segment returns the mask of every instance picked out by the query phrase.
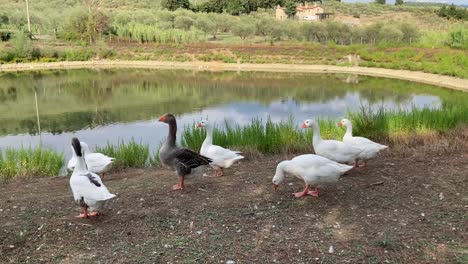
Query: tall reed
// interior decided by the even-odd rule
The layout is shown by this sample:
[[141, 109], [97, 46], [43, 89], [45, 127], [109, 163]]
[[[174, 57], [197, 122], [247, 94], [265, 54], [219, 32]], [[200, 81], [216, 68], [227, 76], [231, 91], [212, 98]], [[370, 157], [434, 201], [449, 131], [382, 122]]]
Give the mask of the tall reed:
[[[444, 105], [440, 109], [426, 108], [421, 109], [414, 107], [409, 110], [386, 110], [382, 108], [374, 110], [368, 107], [362, 107], [359, 112], [347, 113], [353, 124], [353, 135], [367, 137], [374, 140], [397, 144], [400, 139], [414, 135], [419, 135], [423, 136], [427, 134], [439, 133], [455, 127], [459, 124], [468, 124], [468, 106], [460, 105]], [[296, 121], [292, 118], [275, 124], [269, 118], [264, 122], [260, 119], [253, 119], [250, 124], [243, 126], [226, 122], [221, 126], [215, 126], [213, 134], [213, 140], [215, 144], [231, 148], [255, 150], [264, 153], [299, 152], [305, 152], [311, 149], [313, 133], [312, 129], [303, 130], [299, 128], [303, 120]], [[186, 126], [182, 132], [181, 145], [199, 150], [205, 137], [205, 132], [192, 126]], [[339, 119], [328, 118], [324, 119], [318, 118], [322, 138], [340, 140], [346, 131], [336, 126]]]
[[146, 166], [149, 159], [150, 154], [149, 149], [149, 145], [136, 142], [134, 139], [133, 139], [128, 142], [121, 141], [118, 145], [114, 145], [109, 143], [103, 147], [96, 147], [96, 151], [104, 154], [115, 159], [113, 169], [122, 169], [131, 167], [136, 168], [141, 168]]

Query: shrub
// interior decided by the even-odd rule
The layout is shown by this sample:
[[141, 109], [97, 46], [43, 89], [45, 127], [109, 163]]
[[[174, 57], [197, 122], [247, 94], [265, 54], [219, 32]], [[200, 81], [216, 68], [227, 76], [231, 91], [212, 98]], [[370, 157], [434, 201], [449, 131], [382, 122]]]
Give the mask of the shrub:
[[468, 49], [468, 31], [466, 28], [462, 27], [456, 27], [450, 31], [448, 36], [447, 45], [451, 47], [452, 48], [464, 49]]
[[145, 167], [149, 159], [149, 148], [148, 144], [138, 143], [133, 139], [126, 143], [122, 141], [122, 142], [117, 145], [107, 143], [107, 145], [103, 147], [96, 147], [96, 152], [102, 153], [110, 157], [115, 158], [113, 169], [120, 169], [132, 167], [133, 168], [140, 168]]

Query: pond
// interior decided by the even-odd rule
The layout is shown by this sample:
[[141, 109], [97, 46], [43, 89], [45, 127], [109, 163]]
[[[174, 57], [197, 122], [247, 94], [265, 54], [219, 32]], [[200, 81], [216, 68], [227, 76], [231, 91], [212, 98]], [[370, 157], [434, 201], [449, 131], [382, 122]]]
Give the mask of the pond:
[[0, 149], [8, 147], [36, 146], [42, 141], [43, 146], [65, 152], [67, 157], [71, 155], [69, 146], [71, 137], [75, 136], [93, 146], [133, 139], [149, 144], [152, 150], [166, 137], [167, 125], [157, 122], [160, 115], [171, 112], [177, 115], [179, 127], [192, 124], [204, 117], [221, 125], [225, 121], [243, 125], [255, 118], [266, 120], [269, 116], [274, 121], [285, 120], [292, 116], [298, 122], [311, 117], [330, 117], [338, 119], [346, 115], [347, 111], [358, 111], [361, 106], [391, 109], [411, 109], [415, 107], [439, 107], [443, 104], [466, 99], [466, 93], [405, 81], [344, 74], [276, 73], [252, 72], [212, 72], [130, 69], [121, 69], [89, 70], [56, 70], [0, 74]]

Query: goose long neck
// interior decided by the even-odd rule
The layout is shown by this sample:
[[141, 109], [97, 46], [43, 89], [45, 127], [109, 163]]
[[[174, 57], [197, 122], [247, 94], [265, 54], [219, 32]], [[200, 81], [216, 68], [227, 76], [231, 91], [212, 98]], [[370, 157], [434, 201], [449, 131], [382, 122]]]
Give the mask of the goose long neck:
[[314, 122], [313, 124], [312, 122], [313, 134], [313, 143], [315, 144], [316, 142], [320, 142], [322, 140], [320, 134], [320, 128], [318, 124]]
[[345, 137], [346, 136], [347, 137], [352, 137], [352, 124], [347, 124], [346, 129]]
[[76, 158], [77, 162], [76, 160], [75, 170], [82, 171], [86, 171], [88, 170], [87, 165], [85, 161], [84, 155], [82, 156], [76, 156]]
[[213, 137], [213, 128], [210, 126], [206, 126], [206, 134], [207, 132], [205, 140], [203, 144], [210, 145], [212, 145]]
[[168, 123], [169, 127], [169, 131], [166, 143], [171, 146], [175, 146], [176, 142], [177, 125], [175, 120], [172, 122]]

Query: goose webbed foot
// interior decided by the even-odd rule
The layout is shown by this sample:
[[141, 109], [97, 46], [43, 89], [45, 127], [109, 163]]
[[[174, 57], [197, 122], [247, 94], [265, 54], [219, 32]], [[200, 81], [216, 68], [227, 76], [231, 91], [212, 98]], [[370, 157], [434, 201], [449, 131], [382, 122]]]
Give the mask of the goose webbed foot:
[[320, 189], [318, 188], [319, 187], [315, 188], [315, 190], [311, 190], [309, 189], [307, 193], [307, 195], [313, 196], [314, 197], [318, 197], [320, 193]]
[[88, 215], [89, 217], [100, 216], [102, 215], [102, 213], [97, 211], [95, 212], [89, 212]]
[[76, 216], [76, 218], [87, 218], [89, 217], [88, 212], [86, 207], [82, 207], [81, 210], [81, 211], [80, 215]]
[[298, 198], [300, 197], [304, 197], [304, 196], [308, 195], [309, 187], [306, 183], [304, 190], [301, 192], [293, 193], [294, 196]]
[[353, 167], [356, 168], [360, 167], [359, 166], [358, 159], [356, 159]]
[[172, 190], [181, 190], [185, 188], [184, 183], [184, 177], [180, 176], [179, 177], [179, 183], [175, 185], [172, 186]]

